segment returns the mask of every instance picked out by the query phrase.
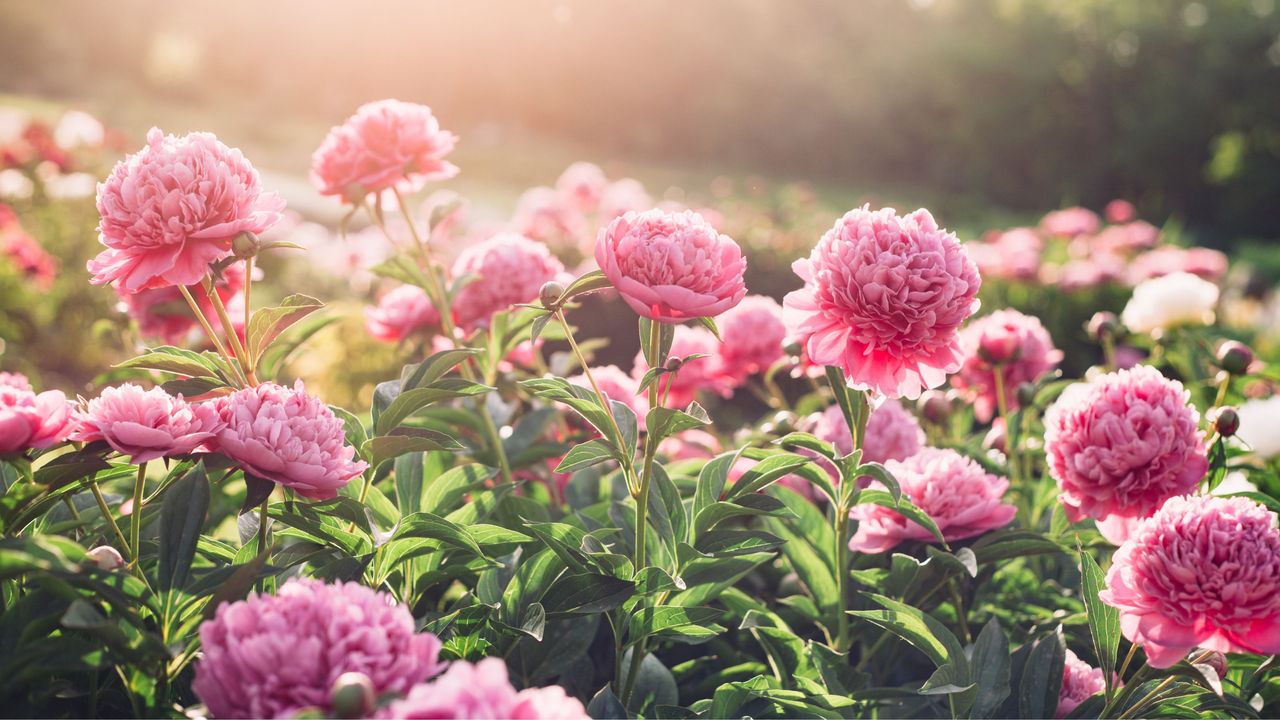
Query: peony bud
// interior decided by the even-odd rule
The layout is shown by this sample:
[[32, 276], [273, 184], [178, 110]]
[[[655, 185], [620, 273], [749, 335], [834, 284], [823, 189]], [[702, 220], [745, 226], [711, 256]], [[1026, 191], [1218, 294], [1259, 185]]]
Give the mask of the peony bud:
[[1034, 405], [1037, 390], [1034, 384], [1027, 382], [1023, 382], [1018, 385], [1015, 391], [1016, 399], [1020, 407], [1027, 408]]
[[255, 257], [262, 246], [258, 237], [255, 233], [247, 231], [242, 231], [235, 236], [232, 241], [232, 250], [235, 257], [239, 259], [243, 260]]
[[555, 309], [561, 296], [565, 293], [565, 288], [563, 284], [555, 281], [548, 281], [542, 285], [539, 294], [539, 299], [542, 305], [548, 309]]
[[1220, 681], [1225, 679], [1228, 668], [1228, 664], [1226, 656], [1220, 652], [1214, 651], [1205, 658], [1199, 661], [1198, 665], [1206, 665], [1213, 669]]
[[99, 569], [106, 571], [112, 571], [124, 566], [123, 556], [113, 547], [104, 545], [93, 548], [86, 553], [86, 558], [95, 563]]
[[681, 358], [672, 356], [667, 359], [664, 367], [667, 372], [673, 373], [679, 371], [683, 364], [683, 360]]
[[790, 341], [785, 344], [783, 348], [784, 352], [790, 357], [799, 358], [803, 349], [801, 343], [794, 341]]
[[1089, 335], [1095, 342], [1100, 342], [1107, 337], [1114, 337], [1121, 326], [1117, 317], [1113, 312], [1102, 311], [1094, 314], [1086, 326]]
[[1214, 409], [1209, 412], [1208, 417], [1212, 426], [1217, 433], [1223, 437], [1233, 437], [1239, 429], [1240, 425], [1240, 420], [1239, 415], [1235, 408], [1227, 406], [1223, 406]]
[[1251, 349], [1246, 345], [1237, 341], [1229, 340], [1220, 345], [1217, 352], [1217, 359], [1219, 367], [1233, 375], [1245, 375], [1249, 373], [1249, 368], [1253, 362], [1254, 357]]
[[979, 339], [978, 356], [984, 361], [993, 365], [1004, 365], [1016, 361], [1021, 354], [1022, 349], [1019, 337], [1013, 333], [1004, 332], [1000, 333], [985, 334]]
[[376, 689], [368, 675], [358, 672], [347, 672], [340, 675], [335, 681], [331, 690], [330, 701], [336, 716], [345, 720], [365, 717], [372, 713], [377, 699]]
[[951, 403], [944, 392], [937, 390], [928, 390], [922, 394], [917, 403], [920, 414], [926, 421], [935, 425], [942, 425], [947, 421], [951, 413]]

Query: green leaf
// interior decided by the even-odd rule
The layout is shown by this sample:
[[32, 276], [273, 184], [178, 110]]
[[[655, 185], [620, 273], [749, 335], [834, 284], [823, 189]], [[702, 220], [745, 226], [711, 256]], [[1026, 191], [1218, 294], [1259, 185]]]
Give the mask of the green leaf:
[[255, 366], [262, 353], [281, 333], [300, 320], [323, 307], [323, 303], [316, 299], [302, 294], [294, 294], [285, 298], [279, 306], [262, 308], [252, 314], [246, 332], [246, 338], [249, 356]]
[[836, 456], [836, 451], [833, 445], [809, 433], [801, 432], [793, 432], [775, 441], [775, 443], [785, 448], [802, 448], [815, 452], [829, 460], [834, 460]]
[[407, 514], [423, 510], [431, 511], [437, 509], [424, 507], [422, 501], [424, 486], [424, 461], [425, 457], [423, 453], [407, 453], [396, 458], [393, 466], [394, 484], [396, 503], [402, 514]]
[[869, 489], [863, 491], [858, 495], [856, 504], [874, 504], [894, 510], [905, 517], [926, 529], [946, 548], [947, 544], [936, 524], [928, 515], [908, 498], [904, 496], [895, 501], [891, 494], [885, 491]]
[[1101, 600], [1098, 594], [1106, 587], [1105, 576], [1098, 564], [1086, 551], [1079, 552], [1081, 564], [1081, 590], [1092, 640], [1106, 684], [1109, 698], [1113, 687], [1114, 672], [1116, 667], [1120, 634], [1119, 610]]
[[347, 444], [355, 448], [363, 459], [368, 459], [364, 452], [363, 448], [368, 438], [367, 432], [361, 420], [352, 413], [338, 406], [330, 405], [330, 409], [344, 424], [344, 434]]
[[[668, 355], [674, 338], [675, 326], [670, 324], [652, 321], [647, 318], [641, 317], [639, 323], [640, 346], [647, 365], [651, 368], [662, 367]], [[650, 339], [655, 330], [658, 334], [659, 342], [659, 351], [657, 357], [653, 357]]]
[[693, 537], [698, 538], [725, 520], [743, 516], [760, 516], [785, 517], [792, 514], [781, 500], [768, 495], [750, 494], [731, 501], [717, 502], [701, 510], [694, 519]]
[[577, 278], [570, 284], [556, 301], [556, 305], [561, 305], [578, 296], [612, 287], [612, 282], [599, 270], [594, 270]]
[[849, 611], [851, 615], [865, 619], [893, 633], [924, 653], [938, 666], [951, 663], [963, 672], [958, 676], [967, 683], [967, 663], [963, 648], [955, 637], [942, 623], [920, 610], [890, 598], [872, 593], [862, 593], [867, 597], [886, 609], [880, 610]]
[[982, 628], [974, 644], [971, 661], [972, 679], [977, 683], [977, 692], [970, 711], [970, 718], [993, 718], [1010, 693], [1010, 681], [1011, 661], [1008, 640], [997, 619], [993, 618]]
[[230, 566], [235, 568], [231, 575], [219, 585], [205, 606], [203, 613], [204, 619], [210, 619], [215, 616], [217, 608], [222, 604], [228, 602], [233, 602], [243, 599], [247, 594], [261, 574], [265, 566], [266, 554], [260, 553], [247, 563], [237, 566]]
[[210, 489], [203, 462], [199, 462], [166, 492], [161, 509], [159, 532], [159, 557], [158, 576], [160, 589], [167, 590], [183, 587], [187, 579], [210, 502]]
[[757, 552], [774, 551], [784, 544], [785, 540], [773, 534], [757, 530], [715, 530], [700, 536], [694, 547], [700, 552], [718, 557], [739, 555]]
[[726, 500], [732, 500], [763, 489], [792, 472], [797, 468], [810, 462], [809, 458], [789, 453], [781, 453], [767, 457], [754, 465], [736, 481], [726, 494]]
[[492, 391], [493, 388], [457, 378], [444, 378], [428, 386], [411, 389], [398, 394], [380, 414], [375, 423], [375, 435], [385, 435], [415, 412], [440, 401], [483, 394]]
[[[632, 615], [628, 625], [627, 646], [633, 645], [649, 637], [656, 636], [681, 636], [698, 640], [718, 634], [725, 630], [713, 622], [722, 615], [724, 611], [702, 607], [675, 607], [671, 606], [653, 607], [643, 607]], [[709, 634], [704, 630], [712, 630]]]
[[588, 573], [566, 575], [554, 583], [543, 598], [542, 602], [548, 615], [583, 614], [591, 614], [607, 612], [619, 606], [633, 595], [634, 589], [632, 582], [607, 575]]
[[199, 377], [222, 378], [218, 366], [202, 354], [187, 349], [167, 346], [148, 349], [144, 354], [127, 360], [114, 366], [119, 369], [130, 368], [142, 368], [190, 377]]
[[1055, 634], [1038, 639], [1033, 643], [1022, 672], [1018, 695], [1020, 717], [1051, 717], [1055, 714], [1062, 681], [1065, 658], [1065, 649], [1059, 636]]
[[661, 440], [689, 429], [704, 427], [711, 423], [711, 419], [700, 405], [694, 402], [684, 411], [660, 406], [650, 409], [646, 417], [647, 442], [656, 448]]
[[554, 470], [557, 473], [567, 473], [591, 466], [613, 458], [615, 454], [614, 449], [605, 440], [597, 438], [575, 446], [569, 450]]
[[700, 317], [695, 320], [699, 325], [710, 331], [718, 341], [722, 340], [716, 324], [712, 317]]
[[[425, 511], [438, 514], [452, 511], [455, 505], [460, 502], [467, 493], [483, 485], [497, 474], [497, 469], [473, 463], [459, 466], [450, 469], [426, 483], [422, 495], [422, 507]], [[402, 512], [408, 510], [402, 507]]]
[[405, 516], [392, 536], [391, 540], [410, 538], [425, 538], [439, 540], [454, 547], [471, 553], [476, 556], [484, 557], [484, 553], [475, 539], [463, 528], [445, 519], [427, 512], [418, 512]]
[[405, 366], [401, 371], [401, 392], [431, 385], [443, 377], [448, 372], [469, 357], [476, 355], [481, 351], [473, 348], [459, 348], [438, 352], [428, 357], [420, 363]]
[[[678, 690], [676, 681], [671, 671], [652, 653], [648, 653], [643, 656], [633, 685], [631, 703], [632, 715], [659, 705], [674, 705], [678, 700]], [[629, 675], [632, 665], [632, 653], [636, 651], [633, 648], [624, 653], [621, 666], [621, 677], [624, 688], [629, 682]], [[626, 717], [629, 715], [605, 716], [606, 717]], [[647, 717], [653, 712], [646, 712]]]
[[599, 720], [627, 718], [629, 716], [625, 708], [614, 693], [610, 683], [606, 683], [592, 698], [587, 705], [586, 710], [589, 717]]
[[433, 451], [451, 451], [460, 450], [464, 447], [451, 437], [443, 433], [423, 428], [395, 427], [388, 434], [380, 435], [369, 440], [360, 449], [360, 455], [369, 458], [370, 467], [376, 468], [383, 463], [409, 453]]

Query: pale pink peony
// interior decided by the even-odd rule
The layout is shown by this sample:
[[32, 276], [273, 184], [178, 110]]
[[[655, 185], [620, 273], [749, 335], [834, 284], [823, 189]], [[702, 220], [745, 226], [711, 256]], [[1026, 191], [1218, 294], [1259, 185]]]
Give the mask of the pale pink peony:
[[1105, 228], [1088, 243], [1093, 253], [1097, 251], [1125, 254], [1138, 250], [1152, 248], [1158, 244], [1160, 232], [1158, 228], [1144, 221], [1136, 221], [1122, 224], [1109, 226]]
[[1129, 201], [1122, 199], [1116, 199], [1109, 202], [1104, 209], [1104, 215], [1107, 222], [1115, 224], [1129, 223], [1137, 219], [1137, 212], [1135, 206]]
[[892, 208], [872, 211], [867, 206], [847, 212], [820, 240], [808, 259], [797, 260], [792, 267], [806, 285], [784, 297], [784, 317], [792, 337], [803, 343], [810, 359], [816, 364], [842, 367], [851, 387], [873, 390], [891, 397], [917, 398], [923, 389], [937, 387], [960, 366], [963, 359], [957, 332], [963, 321], [978, 309], [977, 293], [981, 282], [976, 267], [954, 235], [940, 229], [928, 211], [922, 209], [900, 218]]
[[1101, 534], [1116, 545], [1124, 541], [1137, 523], [1155, 512], [1166, 499], [1192, 491], [1208, 469], [1204, 436], [1198, 426], [1199, 414], [1189, 401], [1189, 394], [1179, 382], [1166, 378], [1153, 367], [1143, 365], [1104, 375], [1092, 382], [1072, 384], [1045, 413], [1045, 448], [1050, 473], [1057, 482], [1067, 517], [1074, 522], [1087, 517], [1096, 519]]
[[282, 485], [307, 498], [322, 500], [334, 498], [339, 489], [366, 469], [366, 462], [354, 460], [355, 449], [345, 444], [344, 425], [322, 401], [307, 394], [300, 379], [292, 390], [271, 382], [238, 391], [217, 401], [224, 426], [215, 439], [215, 450], [238, 462], [246, 472]]
[[1102, 671], [1079, 659], [1071, 650], [1067, 648], [1065, 658], [1062, 683], [1060, 690], [1055, 718], [1062, 719], [1091, 696], [1105, 690], [1105, 680]]
[[20, 373], [4, 372], [0, 372], [0, 387], [7, 387], [29, 392], [34, 391], [27, 377]]
[[366, 308], [364, 312], [366, 329], [371, 336], [381, 341], [395, 343], [424, 330], [437, 327], [440, 322], [439, 314], [423, 290], [417, 286], [403, 285], [388, 292], [382, 296], [375, 307]]
[[605, 224], [630, 212], [639, 212], [647, 210], [653, 207], [653, 200], [639, 181], [629, 178], [623, 178], [608, 185], [603, 191], [599, 205], [597, 215], [600, 223]]
[[132, 383], [125, 383], [118, 387], [104, 389], [98, 397], [88, 402], [84, 409], [76, 414], [77, 430], [70, 438], [82, 442], [105, 441], [118, 453], [130, 456], [133, 464], [142, 464], [154, 459], [192, 453], [202, 448], [225, 426], [215, 405], [202, 403], [188, 404], [181, 395], [173, 397], [157, 386], [146, 390]]
[[782, 319], [782, 307], [771, 297], [751, 295], [746, 297], [736, 306], [726, 311], [717, 322], [722, 342], [719, 355], [719, 368], [735, 386], [744, 385], [749, 375], [764, 372], [784, 356], [783, 347], [786, 336], [786, 327]]
[[1023, 281], [1035, 279], [1040, 269], [1044, 243], [1040, 235], [1030, 228], [1020, 227], [992, 234], [991, 238], [981, 242], [969, 243], [965, 246], [982, 277], [992, 277]]
[[0, 385], [0, 455], [23, 452], [30, 449], [46, 449], [67, 439], [74, 428], [73, 407], [61, 391], [52, 390], [37, 394], [32, 391], [24, 376], [11, 374], [8, 380]]
[[1203, 496], [1186, 496], [1169, 499], [1152, 517], [1137, 525], [1127, 541], [1116, 552], [1106, 577], [1107, 587], [1098, 597], [1120, 610], [1121, 632], [1132, 642], [1142, 645], [1153, 668], [1172, 667], [1196, 647], [1223, 653], [1243, 652], [1264, 655], [1280, 653], [1280, 536], [1274, 515], [1250, 499]]
[[721, 451], [720, 443], [714, 435], [702, 430], [690, 429], [664, 439], [659, 445], [658, 452], [672, 461], [676, 461], [696, 459], [710, 459]]
[[584, 720], [589, 717], [580, 701], [567, 695], [561, 686], [553, 686], [516, 691], [510, 683], [506, 666], [502, 658], [488, 657], [474, 664], [464, 661], [452, 662], [446, 671], [430, 682], [416, 686], [403, 698], [392, 702], [376, 715], [382, 720]]
[[667, 323], [677, 323], [700, 317], [714, 317], [737, 305], [747, 293], [743, 278], [746, 262], [737, 243], [718, 232], [700, 216], [690, 211], [674, 213], [652, 210], [641, 213], [629, 212], [602, 229], [597, 238], [595, 257], [599, 267], [631, 308], [644, 318]]
[[[864, 436], [863, 458], [865, 462], [883, 463], [889, 460], [904, 460], [918, 452], [925, 443], [925, 435], [916, 417], [896, 400], [888, 399], [872, 411], [868, 418]], [[813, 434], [821, 439], [831, 443], [842, 456], [852, 452], [852, 436], [839, 406], [833, 404], [817, 416], [813, 425]]]
[[101, 218], [98, 228], [105, 250], [87, 264], [94, 284], [115, 283], [126, 292], [198, 283], [209, 274], [209, 264], [230, 256], [232, 240], [241, 232], [263, 233], [279, 220], [284, 201], [272, 193], [262, 191], [258, 173], [239, 151], [226, 147], [210, 133], [193, 133], [180, 138], [164, 135], [154, 127], [147, 133], [148, 146], [117, 164], [106, 181], [98, 186], [97, 205]]
[[565, 275], [564, 267], [544, 245], [517, 234], [501, 233], [482, 243], [469, 247], [460, 254], [453, 266], [453, 277], [475, 276], [457, 294], [453, 303], [454, 316], [458, 325], [468, 331], [488, 326], [493, 314], [506, 310], [519, 303], [531, 303], [537, 299], [541, 288], [546, 282], [563, 279]]
[[388, 99], [365, 104], [341, 125], [332, 128], [312, 157], [311, 180], [323, 195], [339, 196], [348, 203], [361, 203], [370, 195], [393, 189], [401, 193], [415, 192], [431, 181], [447, 179], [457, 175], [458, 168], [443, 159], [453, 150], [457, 140], [455, 135], [440, 128], [438, 121], [428, 106]]
[[1128, 268], [1128, 278], [1130, 283], [1135, 285], [1145, 280], [1181, 272], [1188, 273], [1210, 281], [1216, 281], [1225, 276], [1228, 268], [1228, 257], [1218, 250], [1200, 247], [1184, 248], [1169, 246], [1164, 246], [1149, 251], [1137, 256]]
[[[925, 447], [904, 461], [890, 460], [885, 463], [886, 468], [899, 483], [904, 494], [933, 519], [946, 541], [960, 540], [1002, 527], [1012, 521], [1016, 513], [1015, 506], [1001, 502], [1009, 484], [1007, 480], [988, 473], [974, 461], [953, 450]], [[855, 505], [850, 514], [860, 522], [849, 547], [857, 552], [875, 553], [886, 552], [907, 539], [928, 542], [936, 540], [929, 531], [895, 511], [878, 505]], [[883, 489], [877, 481], [869, 487]]]
[[1047, 213], [1040, 222], [1040, 228], [1049, 235], [1063, 237], [1073, 237], [1092, 234], [1098, 231], [1101, 225], [1101, 221], [1097, 214], [1085, 208], [1079, 207], [1071, 207]]
[[547, 187], [536, 187], [526, 190], [518, 199], [514, 215], [510, 225], [511, 231], [546, 244], [556, 250], [580, 249], [588, 243], [590, 235], [587, 220], [580, 211], [555, 190]]
[[[627, 373], [614, 365], [592, 367], [591, 374], [599, 388], [609, 400], [620, 403], [630, 408], [637, 416], [639, 422], [642, 428], [648, 409], [646, 396], [637, 395], [638, 382]], [[591, 383], [584, 373], [567, 379], [570, 383], [591, 390]]]
[[215, 718], [285, 718], [306, 707], [329, 711], [330, 693], [337, 678], [348, 671], [367, 674], [377, 693], [404, 693], [439, 672], [442, 666], [438, 659], [441, 641], [430, 633], [415, 633], [414, 620], [406, 606], [397, 604], [390, 596], [353, 582], [329, 584], [295, 577], [280, 587], [274, 595], [251, 594], [248, 599], [219, 605], [214, 619], [205, 621], [199, 629], [204, 654], [196, 664], [192, 688]]
[[556, 192], [568, 205], [581, 213], [592, 213], [597, 210], [609, 184], [607, 179], [601, 168], [593, 163], [580, 161], [572, 164], [558, 178], [555, 187]]
[[[171, 345], [183, 345], [194, 333], [201, 334], [197, 321], [178, 286], [149, 289], [129, 293], [116, 286], [119, 308], [137, 323], [139, 333], [145, 338], [158, 338]], [[242, 263], [234, 263], [223, 270], [214, 288], [227, 310], [234, 331], [242, 337], [244, 333], [244, 308], [245, 268]], [[216, 333], [224, 334], [219, 315], [201, 286], [193, 286], [188, 289]]]
[[[964, 364], [951, 380], [952, 385], [973, 401], [976, 415], [983, 422], [990, 421], [998, 408], [993, 360], [1007, 360], [1000, 365], [1006, 401], [1011, 410], [1018, 407], [1016, 388], [1023, 383], [1032, 383], [1044, 374], [1054, 369], [1063, 359], [1063, 353], [1055, 347], [1049, 334], [1038, 318], [1012, 310], [1000, 310], [971, 322], [959, 335], [965, 352]], [[997, 353], [1007, 351], [1008, 355], [1003, 358]]]
[[[683, 409], [695, 400], [699, 391], [704, 390], [726, 397], [731, 396], [733, 388], [719, 369], [717, 356], [719, 343], [711, 332], [701, 327], [677, 326], [668, 357], [683, 359], [696, 354], [706, 356], [684, 362], [675, 374], [665, 373], [658, 381], [659, 390], [668, 398], [667, 406]], [[632, 374], [638, 383], [649, 368], [642, 351], [635, 357]]]

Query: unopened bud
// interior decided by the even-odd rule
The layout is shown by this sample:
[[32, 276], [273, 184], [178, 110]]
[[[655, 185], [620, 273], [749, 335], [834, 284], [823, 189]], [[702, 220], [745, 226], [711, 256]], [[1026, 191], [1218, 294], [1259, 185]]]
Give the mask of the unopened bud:
[[1086, 328], [1089, 335], [1095, 342], [1100, 342], [1107, 337], [1114, 337], [1120, 329], [1120, 325], [1119, 320], [1113, 312], [1102, 311], [1094, 314], [1087, 324]]
[[1237, 341], [1225, 341], [1218, 349], [1217, 358], [1219, 367], [1233, 375], [1247, 375], [1254, 358], [1252, 350], [1246, 345]]
[[112, 571], [124, 566], [123, 556], [113, 547], [104, 545], [93, 548], [86, 553], [86, 557], [97, 565], [98, 568], [105, 571]]
[[1209, 414], [1209, 419], [1214, 430], [1220, 435], [1225, 438], [1234, 436], [1239, 429], [1240, 423], [1240, 419], [1238, 413], [1234, 407], [1224, 406], [1211, 410]]
[[784, 345], [783, 349], [786, 354], [791, 357], [800, 357], [802, 350], [802, 344], [796, 341], [790, 341]]
[[345, 720], [351, 720], [368, 716], [374, 708], [377, 698], [377, 691], [368, 675], [358, 672], [346, 672], [339, 676], [333, 684], [330, 697], [331, 705], [336, 716]]
[[1210, 666], [1217, 675], [1220, 681], [1225, 679], [1228, 668], [1228, 664], [1226, 656], [1222, 652], [1213, 651], [1206, 657], [1200, 660], [1198, 664]]
[[1015, 391], [1015, 396], [1018, 403], [1019, 407], [1028, 408], [1034, 405], [1037, 390], [1034, 384], [1027, 382], [1023, 382], [1018, 385]]
[[564, 285], [555, 281], [549, 281], [542, 285], [539, 294], [539, 299], [544, 308], [553, 309], [557, 306], [558, 301], [565, 291]]
[[944, 392], [937, 390], [928, 390], [920, 396], [917, 406], [921, 415], [926, 421], [935, 425], [943, 425], [951, 415], [951, 403]]
[[978, 355], [983, 361], [995, 365], [1004, 365], [1016, 361], [1021, 354], [1022, 350], [1019, 338], [1012, 333], [1003, 333], [996, 335], [984, 335], [979, 339]]
[[242, 231], [235, 236], [232, 241], [232, 250], [235, 257], [242, 260], [253, 258], [258, 254], [261, 244], [257, 235], [249, 231]]
[[665, 370], [672, 373], [677, 372], [683, 366], [683, 361], [680, 357], [668, 357], [664, 366]]

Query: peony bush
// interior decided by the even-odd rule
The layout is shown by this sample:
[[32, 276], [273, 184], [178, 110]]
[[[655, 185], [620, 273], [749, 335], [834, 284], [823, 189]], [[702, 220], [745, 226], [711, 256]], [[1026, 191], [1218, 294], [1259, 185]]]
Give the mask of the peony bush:
[[[133, 350], [87, 387], [42, 390], [41, 358], [4, 353], [0, 385], [0, 690], [9, 714], [33, 716], [433, 718], [1020, 717], [1268, 717], [1280, 712], [1280, 529], [1279, 379], [1261, 310], [1232, 286], [1225, 256], [1176, 245], [1127, 202], [1052, 211], [1039, 223], [964, 242], [928, 212], [859, 206], [805, 240], [771, 243], [794, 254], [786, 296], [746, 284], [761, 245], [750, 211], [656, 204], [640, 184], [576, 162], [551, 185], [525, 192], [508, 222], [477, 220], [431, 185], [461, 172], [448, 160], [458, 140], [427, 107], [388, 99], [363, 106], [325, 137], [311, 160], [315, 188], [349, 213], [338, 233], [291, 216], [244, 155], [203, 132], [177, 138], [155, 130], [96, 187], [98, 250], [77, 282], [118, 301], [113, 327]], [[358, 363], [369, 346], [396, 357], [400, 370], [379, 378], [365, 402], [342, 408], [307, 371], [318, 334], [346, 315], [342, 363]], [[332, 307], [304, 293], [273, 297], [261, 271], [303, 263], [305, 251], [367, 303]], [[608, 341], [582, 329], [600, 315], [640, 345], [630, 365], [605, 359]], [[42, 149], [103, 143], [90, 118], [73, 116]], [[41, 250], [22, 208], [0, 214], [0, 235]], [[28, 284], [46, 283], [48, 264], [26, 249], [4, 256]], [[23, 181], [44, 180], [30, 166], [5, 160]], [[1042, 293], [1062, 301], [1051, 313], [1035, 307]]]

